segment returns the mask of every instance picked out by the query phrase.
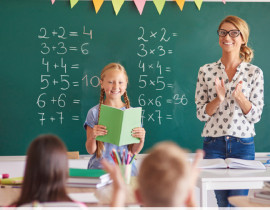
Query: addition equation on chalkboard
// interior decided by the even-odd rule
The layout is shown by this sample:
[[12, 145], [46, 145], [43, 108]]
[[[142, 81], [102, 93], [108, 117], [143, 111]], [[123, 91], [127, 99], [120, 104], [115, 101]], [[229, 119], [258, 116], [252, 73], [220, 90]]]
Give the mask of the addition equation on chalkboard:
[[166, 94], [167, 89], [175, 90], [175, 88], [172, 79], [170, 81], [170, 74], [172, 73], [173, 69], [170, 65], [163, 64], [161, 60], [168, 59], [174, 54], [174, 50], [169, 48], [169, 43], [174, 42], [177, 38], [179, 33], [169, 32], [163, 27], [158, 30], [154, 31], [145, 29], [145, 27], [141, 26], [138, 29], [138, 35], [137, 39], [138, 43], [138, 48], [137, 55], [139, 59], [138, 68], [139, 72], [140, 72], [138, 80], [138, 86], [141, 91], [141, 93], [138, 98], [139, 105], [143, 108], [142, 115], [142, 121], [149, 123], [154, 123], [160, 125], [165, 121], [173, 119], [173, 115], [172, 110], [162, 110], [162, 105], [167, 104], [185, 106], [188, 104], [188, 100], [184, 94], [175, 93], [175, 91], [169, 91], [174, 93], [169, 96], [171, 94]]
[[[40, 88], [40, 93], [37, 97], [36, 104], [40, 110], [38, 113], [41, 126], [45, 125], [45, 123], [57, 123], [62, 125], [65, 120], [80, 121], [79, 110], [78, 108], [78, 113], [75, 113], [76, 110], [69, 110], [64, 108], [69, 104], [77, 105], [80, 104], [80, 98], [73, 98], [71, 92], [76, 88], [78, 89], [81, 84], [81, 81], [75, 81], [72, 74], [80, 69], [80, 64], [75, 61], [71, 64], [68, 64], [65, 59], [66, 56], [75, 54], [84, 56], [89, 54], [89, 46], [90, 42], [93, 38], [93, 32], [91, 28], [89, 29], [84, 25], [81, 32], [75, 31], [67, 31], [64, 27], [60, 26], [52, 30], [49, 30], [45, 27], [41, 27], [37, 38], [41, 41], [40, 45], [41, 63]], [[88, 42], [81, 42], [81, 36], [87, 37]], [[66, 44], [67, 43], [74, 43], [74, 45]]]

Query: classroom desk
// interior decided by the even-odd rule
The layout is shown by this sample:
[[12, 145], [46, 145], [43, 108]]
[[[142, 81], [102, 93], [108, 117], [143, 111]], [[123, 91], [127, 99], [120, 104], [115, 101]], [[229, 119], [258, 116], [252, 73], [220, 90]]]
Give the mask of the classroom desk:
[[[113, 188], [112, 184], [96, 189], [97, 188], [67, 188], [68, 193], [77, 193], [90, 192], [94, 192], [95, 195], [99, 201], [98, 203], [86, 203], [86, 205], [90, 207], [105, 206], [109, 206], [111, 199], [112, 192]], [[0, 188], [0, 207], [3, 206], [7, 206], [17, 200], [20, 194], [21, 190], [21, 188]], [[131, 177], [131, 182], [128, 186], [127, 184], [126, 193], [126, 204], [127, 206], [131, 206], [138, 205], [135, 198], [134, 193], [134, 189], [135, 189], [137, 185], [137, 181], [135, 177]]]
[[252, 170], [230, 169], [209, 169], [201, 170], [197, 184], [200, 190], [200, 207], [207, 207], [207, 192], [210, 190], [220, 190], [243, 189], [262, 189], [264, 181], [270, 181], [270, 166], [265, 170]]
[[[23, 176], [26, 156], [0, 156], [0, 171], [5, 173], [9, 173], [11, 178], [12, 177], [16, 177]], [[209, 197], [208, 198], [207, 195], [207, 191], [211, 189], [211, 187], [209, 187], [207, 183], [212, 182], [206, 179], [211, 179], [211, 175], [210, 177], [206, 176], [205, 172], [203, 170], [202, 173], [199, 179], [198, 185], [197, 185], [201, 190], [199, 194], [199, 189], [196, 193], [196, 197], [199, 198], [200, 196], [200, 206], [209, 204], [213, 206], [214, 205], [216, 205], [216, 202], [212, 202], [214, 198], [214, 193], [211, 192]], [[80, 155], [80, 159], [76, 160], [69, 160], [69, 167], [76, 168], [87, 168], [87, 165], [89, 160], [91, 156], [89, 155]], [[264, 161], [268, 159], [269, 159], [269, 157], [270, 153], [255, 153], [255, 159], [258, 160]], [[137, 156], [138, 160], [136, 162], [137, 167], [139, 171], [139, 169], [141, 162], [147, 155], [148, 154], [138, 154]], [[195, 155], [194, 153], [189, 153], [188, 158], [190, 162], [192, 161]], [[1, 204], [1, 195], [2, 195], [0, 190], [0, 206]], [[213, 177], [216, 178], [215, 176], [219, 176], [217, 174]], [[202, 178], [204, 179], [202, 183]], [[199, 201], [197, 204], [199, 205]], [[209, 170], [212, 171], [214, 170]]]
[[233, 205], [237, 207], [268, 207], [269, 209], [270, 205], [263, 204], [257, 203], [250, 201], [248, 196], [232, 196], [228, 198], [229, 202]]

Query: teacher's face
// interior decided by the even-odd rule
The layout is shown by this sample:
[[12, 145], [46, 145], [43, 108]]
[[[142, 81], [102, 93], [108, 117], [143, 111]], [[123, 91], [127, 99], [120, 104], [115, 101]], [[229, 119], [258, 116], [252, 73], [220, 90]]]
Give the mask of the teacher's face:
[[[241, 33], [236, 37], [231, 37], [227, 32], [227, 35], [223, 37], [221, 36], [219, 36], [219, 44], [223, 51], [223, 52], [228, 53], [237, 53], [239, 54], [241, 46], [244, 42], [242, 38]], [[233, 24], [229, 23], [224, 23], [220, 28], [221, 30], [225, 30], [228, 32], [231, 30], [238, 30]]]

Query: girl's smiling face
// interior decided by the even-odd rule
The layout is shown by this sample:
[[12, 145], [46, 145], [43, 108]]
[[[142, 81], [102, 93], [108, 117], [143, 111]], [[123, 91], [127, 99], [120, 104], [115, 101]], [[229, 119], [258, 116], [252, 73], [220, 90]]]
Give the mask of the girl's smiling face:
[[113, 69], [106, 71], [104, 78], [100, 81], [101, 85], [101, 88], [103, 88], [105, 92], [107, 100], [108, 99], [112, 99], [121, 98], [121, 96], [125, 93], [127, 86], [127, 80], [126, 76], [123, 72]]

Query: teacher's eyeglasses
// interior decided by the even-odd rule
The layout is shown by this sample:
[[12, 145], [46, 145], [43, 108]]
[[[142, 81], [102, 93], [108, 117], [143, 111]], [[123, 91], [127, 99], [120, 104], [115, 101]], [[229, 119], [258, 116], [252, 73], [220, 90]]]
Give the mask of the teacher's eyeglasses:
[[226, 36], [228, 33], [230, 37], [235, 38], [241, 33], [240, 30], [233, 30], [227, 31], [223, 29], [219, 29], [221, 30], [217, 30], [217, 34], [221, 37], [226, 37]]

